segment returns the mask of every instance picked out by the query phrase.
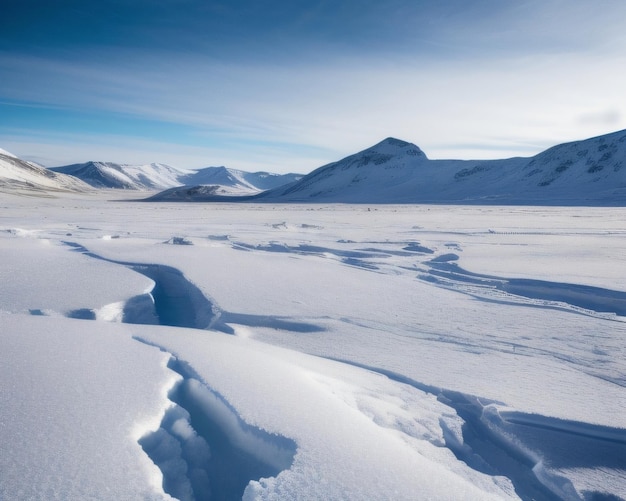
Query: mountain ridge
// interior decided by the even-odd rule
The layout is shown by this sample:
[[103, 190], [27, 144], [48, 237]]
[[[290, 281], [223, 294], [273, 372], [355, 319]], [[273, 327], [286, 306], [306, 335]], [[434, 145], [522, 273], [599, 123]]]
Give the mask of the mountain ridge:
[[[320, 167], [293, 183], [265, 191], [257, 195], [237, 198], [207, 192], [187, 193], [185, 200], [208, 201], [229, 201], [275, 203], [345, 203], [400, 204], [423, 203], [531, 205], [609, 205], [626, 206], [626, 129], [583, 140], [559, 144], [531, 157], [519, 157], [491, 160], [430, 160], [417, 145], [395, 138], [387, 138], [371, 147]], [[171, 193], [154, 195], [150, 200], [172, 200]]]
[[261, 172], [251, 173], [222, 166], [218, 167], [208, 167], [197, 169], [182, 169], [159, 163], [155, 163], [139, 165], [131, 164], [120, 164], [112, 162], [89, 161], [89, 162], [49, 168], [50, 171], [71, 175], [98, 189], [119, 189], [145, 191], [159, 191], [188, 186], [207, 185], [218, 187], [211, 192], [233, 195], [250, 195], [291, 182], [303, 176], [298, 174], [274, 174], [267, 172]]
[[53, 172], [37, 164], [23, 160], [4, 150], [0, 150], [0, 191], [18, 194], [44, 194], [48, 192], [84, 192], [93, 191], [90, 186], [75, 177]]
[[89, 161], [89, 162], [49, 168], [50, 171], [71, 175], [80, 179], [95, 188], [101, 189], [103, 188], [137, 190], [161, 190], [179, 185], [178, 178], [192, 174], [191, 170], [175, 168], [166, 164], [159, 163], [143, 164], [120, 164], [112, 162]]

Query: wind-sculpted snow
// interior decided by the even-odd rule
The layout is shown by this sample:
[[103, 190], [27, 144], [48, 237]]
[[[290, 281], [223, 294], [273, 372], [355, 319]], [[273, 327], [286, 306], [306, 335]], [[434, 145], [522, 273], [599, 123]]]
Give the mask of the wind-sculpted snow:
[[[209, 388], [189, 365], [172, 356], [168, 364], [169, 368], [181, 377], [169, 392], [168, 397], [174, 404], [166, 412], [158, 429], [142, 437], [139, 442], [144, 450], [162, 471], [164, 491], [179, 500], [240, 499], [250, 481], [275, 476], [292, 465], [297, 445], [287, 438], [270, 434], [243, 421], [232, 406], [220, 395]], [[151, 345], [149, 341], [138, 338], [142, 342]]]
[[[316, 332], [325, 330], [322, 326], [279, 316], [265, 315], [252, 315], [225, 311], [220, 308], [178, 270], [169, 266], [154, 264], [144, 264], [124, 262], [107, 259], [91, 252], [82, 245], [70, 242], [64, 242], [71, 248], [93, 258], [127, 267], [151, 279], [154, 284], [149, 293], [135, 296], [124, 302], [113, 303], [98, 309], [83, 308], [69, 311], [66, 315], [71, 318], [87, 320], [102, 320], [141, 324], [154, 324], [201, 329], [213, 329], [232, 334], [234, 330], [227, 324], [232, 323], [254, 327], [268, 327], [297, 332]], [[32, 314], [38, 315], [42, 314], [41, 310], [33, 309]]]
[[378, 265], [368, 261], [373, 259], [378, 260], [394, 256], [413, 256], [416, 254], [433, 254], [432, 250], [422, 246], [416, 242], [406, 242], [404, 246], [398, 250], [386, 248], [361, 248], [354, 250], [349, 250], [303, 244], [293, 246], [277, 243], [261, 244], [253, 246], [242, 242], [232, 242], [233, 249], [251, 251], [258, 250], [267, 252], [290, 253], [323, 257], [330, 257], [339, 259], [343, 264], [358, 267], [372, 271], [380, 270]]
[[167, 357], [133, 340], [115, 324], [104, 322], [83, 322], [60, 317], [33, 316], [0, 312], [0, 415], [0, 499], [60, 501], [93, 499], [106, 500], [140, 499], [162, 501], [166, 499], [159, 484], [159, 472], [135, 441], [154, 425], [153, 420], [163, 412], [162, 388], [172, 385], [172, 376], [162, 369]]
[[[93, 258], [99, 259], [128, 267], [152, 280], [154, 285], [148, 297], [144, 295], [134, 297], [125, 303], [120, 303], [119, 308], [122, 314], [117, 320], [129, 323], [139, 323], [156, 324], [203, 329], [218, 327], [220, 312], [206, 296], [177, 269], [164, 265], [121, 262], [106, 259], [91, 252], [82, 245], [70, 242], [64, 242], [75, 250]], [[71, 311], [69, 317], [93, 320], [97, 318], [96, 312], [86, 309]], [[105, 306], [104, 312], [108, 311]]]
[[[149, 499], [221, 497], [253, 499], [561, 499], [584, 500], [620, 499], [626, 491], [624, 388], [626, 323], [622, 314], [625, 239], [623, 210], [603, 208], [278, 205], [131, 204], [106, 200], [100, 195], [46, 199], [1, 197], [0, 256], [0, 386], [0, 497], [10, 499]], [[234, 454], [239, 448], [255, 459]]]
[[[428, 264], [431, 268], [428, 275], [420, 275], [419, 278], [446, 287], [492, 301], [514, 301], [532, 306], [550, 308], [563, 308], [582, 313], [595, 312], [601, 314], [615, 314], [626, 318], [626, 292], [606, 289], [591, 286], [520, 278], [505, 278], [473, 273], [463, 269], [455, 262], [459, 257], [454, 254], [446, 254], [433, 259]], [[530, 301], [520, 301], [516, 297], [526, 298]]]
[[[626, 453], [626, 430], [561, 420], [538, 415], [526, 414], [513, 411], [501, 410], [502, 404], [477, 397], [424, 384], [388, 370], [356, 364], [361, 367], [384, 375], [392, 380], [409, 385], [436, 396], [440, 402], [451, 407], [463, 420], [462, 430], [454, 429], [454, 424], [442, 419], [441, 423], [447, 445], [457, 457], [478, 471], [491, 475], [503, 475], [511, 479], [520, 498], [541, 501], [568, 499], [581, 499], [571, 481], [563, 474], [567, 469], [584, 468], [610, 472], [623, 466], [623, 459]], [[611, 490], [626, 487], [626, 481], [611, 486]], [[608, 472], [603, 480], [609, 484], [615, 481]], [[601, 495], [590, 493], [591, 499], [602, 499]], [[344, 363], [355, 364], [347, 360], [339, 360]]]

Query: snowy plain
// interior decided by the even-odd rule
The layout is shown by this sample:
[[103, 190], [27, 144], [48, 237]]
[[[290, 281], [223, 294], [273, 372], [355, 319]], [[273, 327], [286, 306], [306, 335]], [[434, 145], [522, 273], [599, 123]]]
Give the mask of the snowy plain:
[[626, 208], [405, 205], [277, 205], [154, 203], [129, 201], [129, 193], [106, 191], [41, 198], [0, 194], [0, 499], [477, 499], [626, 500]]

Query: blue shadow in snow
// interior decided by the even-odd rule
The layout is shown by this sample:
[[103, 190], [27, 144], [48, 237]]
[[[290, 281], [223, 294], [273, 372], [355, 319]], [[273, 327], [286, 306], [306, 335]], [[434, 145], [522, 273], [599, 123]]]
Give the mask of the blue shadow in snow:
[[[297, 447], [294, 441], [286, 437], [270, 433], [246, 423], [224, 398], [204, 384], [196, 372], [186, 363], [171, 357], [168, 367], [182, 376], [182, 380], [171, 390], [168, 396], [176, 405], [168, 409], [158, 429], [142, 437], [139, 442], [145, 452], [163, 472], [163, 490], [177, 499], [202, 500], [209, 499], [228, 500], [241, 499], [249, 481], [275, 476], [292, 466]], [[153, 345], [148, 341], [136, 338], [140, 342]]]
[[447, 259], [443, 260], [433, 259], [427, 263], [431, 269], [428, 273], [432, 276], [424, 275], [418, 278], [438, 284], [436, 276], [453, 283], [470, 284], [498, 290], [511, 294], [532, 299], [559, 302], [600, 313], [614, 313], [621, 316], [626, 316], [626, 292], [578, 284], [564, 283], [530, 279], [505, 278], [469, 272], [452, 262], [454, 254], [446, 255]]

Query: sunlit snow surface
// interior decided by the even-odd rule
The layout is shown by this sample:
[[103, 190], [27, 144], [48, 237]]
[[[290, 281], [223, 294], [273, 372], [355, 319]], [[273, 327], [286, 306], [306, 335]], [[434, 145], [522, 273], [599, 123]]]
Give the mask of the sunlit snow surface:
[[0, 499], [246, 499], [626, 499], [626, 208], [572, 208], [414, 206], [159, 204], [107, 200], [121, 195], [106, 193], [45, 198], [0, 196]]

